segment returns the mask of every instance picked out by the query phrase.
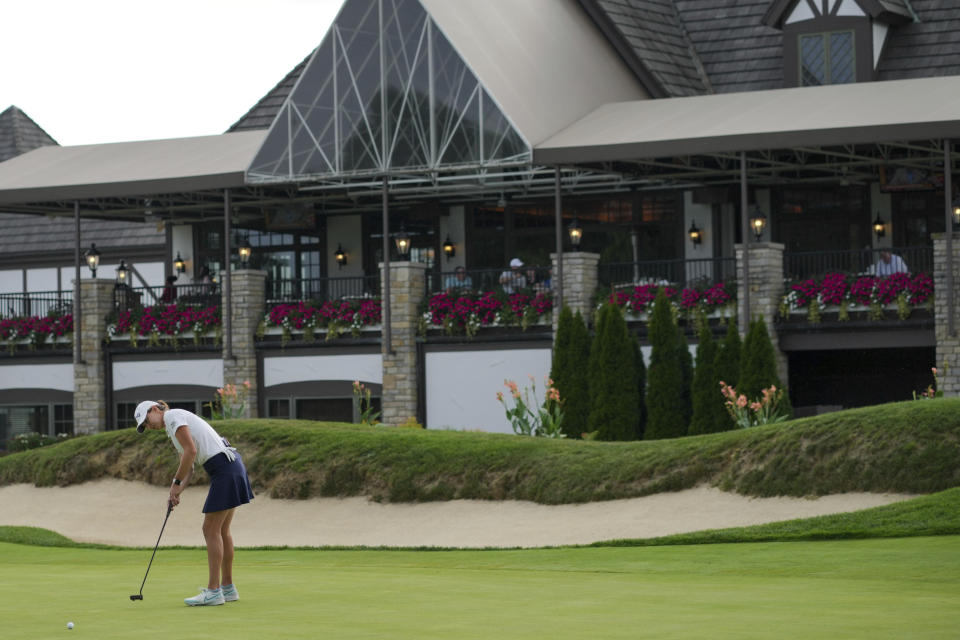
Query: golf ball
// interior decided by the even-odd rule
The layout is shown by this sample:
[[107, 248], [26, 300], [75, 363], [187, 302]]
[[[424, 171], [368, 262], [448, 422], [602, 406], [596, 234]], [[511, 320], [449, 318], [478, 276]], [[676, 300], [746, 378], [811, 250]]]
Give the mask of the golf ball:
[[67, 628], [69, 629], [73, 629], [74, 625], [74, 623], [72, 622], [68, 622], [67, 624]]

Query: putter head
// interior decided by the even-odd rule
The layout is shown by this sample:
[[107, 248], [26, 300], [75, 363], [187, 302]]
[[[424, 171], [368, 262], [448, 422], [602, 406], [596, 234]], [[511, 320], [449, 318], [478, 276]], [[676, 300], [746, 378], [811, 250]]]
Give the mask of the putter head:
[[131, 601], [143, 600], [143, 596], [138, 594], [136, 594], [130, 596]]

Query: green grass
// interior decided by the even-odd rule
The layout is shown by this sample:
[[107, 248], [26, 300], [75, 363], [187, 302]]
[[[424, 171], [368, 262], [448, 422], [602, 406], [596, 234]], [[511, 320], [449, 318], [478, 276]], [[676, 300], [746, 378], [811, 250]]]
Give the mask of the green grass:
[[[960, 398], [897, 403], [840, 412], [765, 427], [661, 441], [614, 443], [538, 439], [492, 434], [432, 431], [279, 420], [229, 421], [217, 423], [217, 428], [242, 450], [256, 490], [281, 498], [364, 495], [380, 501], [403, 502], [458, 499], [521, 499], [547, 504], [586, 502], [639, 496], [707, 484], [754, 496], [812, 496], [853, 491], [931, 493], [960, 486]], [[26, 482], [44, 486], [67, 485], [103, 477], [141, 480], [165, 486], [176, 467], [176, 458], [165, 434], [125, 430], [82, 437], [39, 449], [0, 457], [0, 484]]]
[[98, 638], [338, 638], [444, 639], [687, 638], [954, 638], [960, 623], [960, 537], [653, 547], [436, 552], [374, 551], [239, 551], [236, 577], [242, 601], [217, 608], [188, 609], [181, 603], [205, 577], [205, 559], [202, 550], [159, 550], [140, 602], [131, 602], [128, 595], [137, 593], [151, 552], [39, 547], [0, 543], [0, 614], [5, 638], [50, 638], [65, 633], [68, 620], [77, 624], [70, 637]]

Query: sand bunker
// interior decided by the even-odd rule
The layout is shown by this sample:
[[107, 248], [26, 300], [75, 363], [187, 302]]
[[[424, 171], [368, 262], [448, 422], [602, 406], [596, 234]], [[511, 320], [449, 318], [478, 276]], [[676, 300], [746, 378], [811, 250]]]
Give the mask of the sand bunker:
[[[901, 494], [852, 493], [809, 499], [785, 498], [750, 498], [705, 487], [632, 499], [574, 505], [546, 506], [528, 502], [460, 500], [417, 504], [379, 504], [363, 498], [291, 500], [276, 500], [262, 494], [236, 512], [233, 528], [236, 546], [284, 545], [297, 546], [342, 545], [476, 547], [532, 547], [587, 543], [620, 538], [647, 538], [700, 530], [742, 526], [859, 510], [915, 497]], [[35, 526], [53, 530], [77, 541], [130, 546], [153, 547], [165, 514], [167, 489], [143, 483], [106, 479], [63, 488], [40, 488], [25, 484], [0, 487], [0, 525]], [[191, 487], [184, 493], [182, 503], [171, 515], [160, 545], [203, 546], [201, 508], [206, 495], [206, 487]]]

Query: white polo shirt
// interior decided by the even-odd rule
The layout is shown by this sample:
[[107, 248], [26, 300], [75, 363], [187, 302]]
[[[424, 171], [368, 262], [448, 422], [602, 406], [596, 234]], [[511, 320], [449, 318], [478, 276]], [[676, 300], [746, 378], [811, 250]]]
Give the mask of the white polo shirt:
[[189, 431], [197, 450], [197, 456], [195, 463], [202, 464], [211, 457], [227, 450], [222, 438], [217, 433], [205, 420], [191, 412], [180, 409], [170, 409], [165, 412], [163, 417], [166, 432], [179, 454], [183, 455], [183, 447], [177, 439], [175, 434], [178, 428], [185, 426], [189, 426]]

